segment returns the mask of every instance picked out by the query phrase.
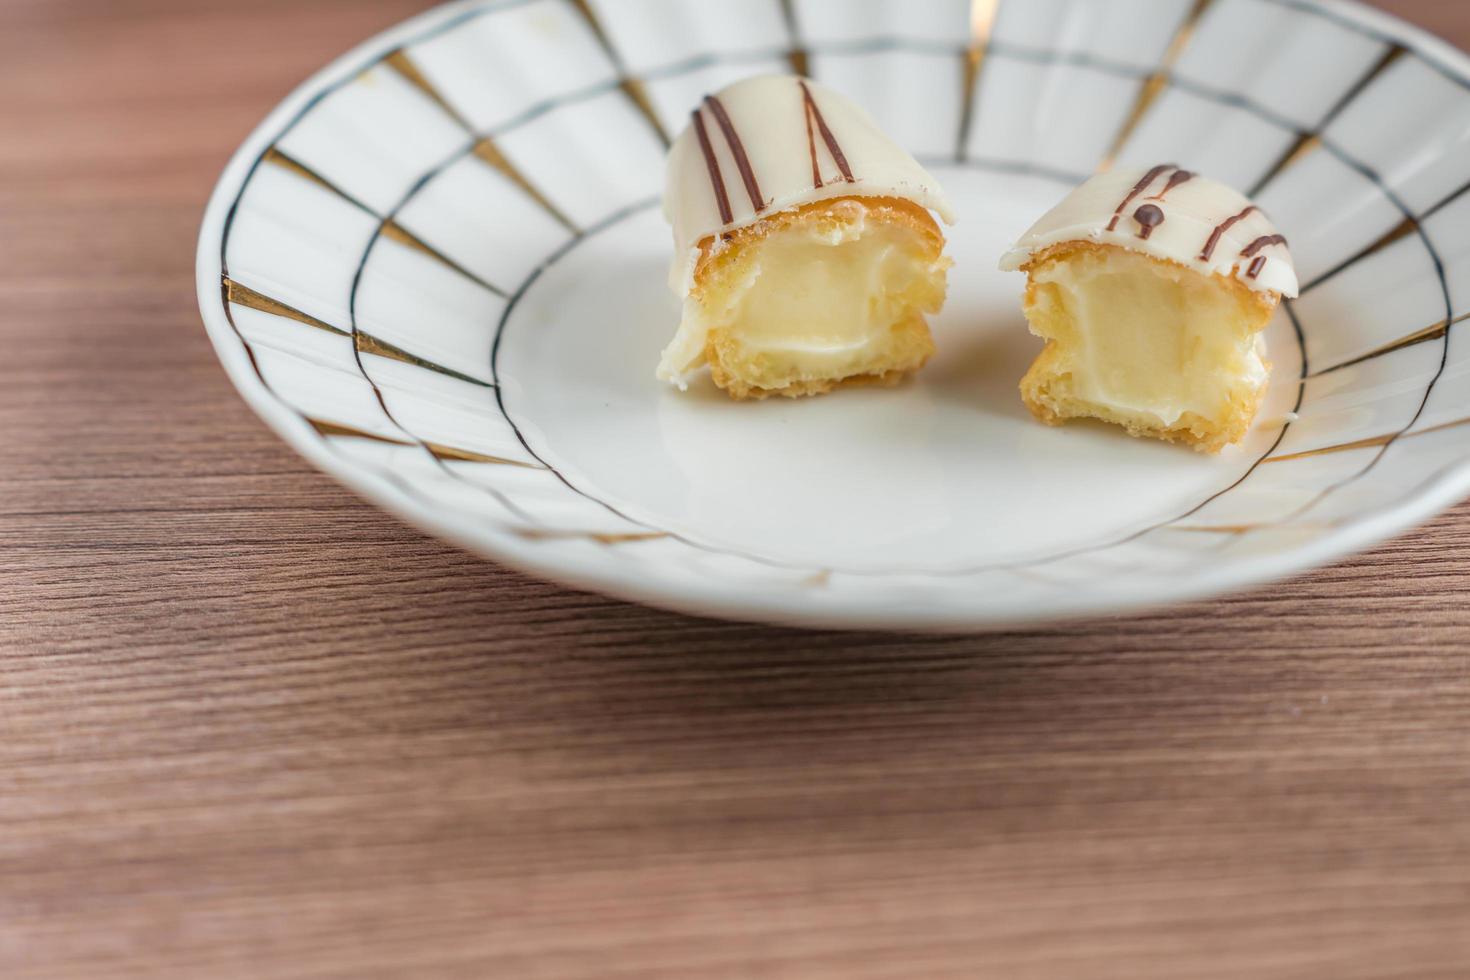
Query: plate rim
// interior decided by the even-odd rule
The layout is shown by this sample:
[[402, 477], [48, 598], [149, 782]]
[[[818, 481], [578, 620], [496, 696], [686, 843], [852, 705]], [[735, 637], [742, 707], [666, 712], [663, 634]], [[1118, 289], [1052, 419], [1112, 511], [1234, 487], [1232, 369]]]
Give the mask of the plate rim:
[[[416, 34], [439, 28], [467, 15], [517, 5], [527, 0], [452, 0], [400, 22], [355, 45], [297, 84], [250, 132], [233, 154], [214, 185], [200, 225], [195, 264], [196, 294], [207, 335], [235, 390], [267, 427], [319, 471], [396, 519], [478, 556], [559, 585], [689, 615], [816, 629], [872, 629], [948, 633], [982, 632], [1061, 623], [1101, 616], [1138, 615], [1166, 607], [1264, 587], [1363, 552], [1439, 515], [1470, 495], [1470, 451], [1395, 502], [1354, 518], [1318, 540], [1272, 555], [1250, 557], [1205, 578], [1167, 580], [1152, 596], [1124, 599], [1075, 593], [1065, 602], [1012, 615], [955, 606], [943, 611], [908, 612], [891, 606], [881, 611], [828, 608], [802, 601], [810, 596], [793, 590], [787, 601], [741, 592], [672, 590], [548, 550], [540, 550], [488, 526], [473, 529], [413, 500], [339, 457], [299, 413], [278, 399], [255, 369], [252, 354], [226, 314], [220, 242], [246, 180], [283, 129], [328, 89], [368, 69]], [[1285, 6], [1329, 12], [1380, 32], [1470, 82], [1470, 55], [1424, 28], [1356, 0], [1272, 0]]]

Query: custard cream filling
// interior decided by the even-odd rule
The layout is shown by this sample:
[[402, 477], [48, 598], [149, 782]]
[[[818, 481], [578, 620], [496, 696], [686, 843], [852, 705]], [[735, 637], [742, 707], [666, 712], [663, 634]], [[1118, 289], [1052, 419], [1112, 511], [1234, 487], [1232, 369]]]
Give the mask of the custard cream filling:
[[761, 357], [781, 375], [796, 379], [841, 377], [861, 372], [890, 338], [890, 328], [929, 304], [915, 298], [949, 263], [926, 254], [908, 227], [870, 219], [866, 209], [854, 203], [858, 215], [846, 222], [797, 222], [751, 245], [741, 275], [712, 289], [698, 290], [686, 298], [680, 329], [663, 354], [657, 376], [686, 388], [691, 377], [705, 364], [706, 347], [712, 331], [725, 331], [751, 355]]
[[1227, 411], [1231, 391], [1259, 389], [1267, 380], [1263, 340], [1249, 328], [1250, 314], [1236, 293], [1188, 269], [1123, 252], [1113, 252], [1105, 257], [1092, 254], [1052, 263], [1036, 271], [1037, 302], [1046, 304], [1042, 336], [1060, 343], [1071, 353], [1068, 385], [1073, 399], [1171, 426], [1188, 412], [1210, 420]]

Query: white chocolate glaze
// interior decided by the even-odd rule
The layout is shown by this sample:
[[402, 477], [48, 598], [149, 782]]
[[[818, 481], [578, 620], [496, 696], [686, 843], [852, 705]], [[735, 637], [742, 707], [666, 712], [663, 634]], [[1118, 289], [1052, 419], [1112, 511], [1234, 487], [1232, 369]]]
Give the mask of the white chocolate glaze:
[[1254, 291], [1277, 293], [1292, 299], [1298, 295], [1298, 280], [1289, 248], [1268, 216], [1237, 191], [1221, 183], [1169, 165], [1148, 169], [1123, 169], [1100, 174], [1084, 182], [1035, 224], [1001, 260], [1002, 271], [1021, 270], [1035, 253], [1063, 242], [1084, 241], [1118, 246], [1183, 265], [1205, 275], [1232, 276]]
[[690, 292], [701, 243], [717, 234], [753, 224], [769, 215], [826, 199], [847, 196], [903, 198], [935, 212], [948, 224], [955, 217], [936, 180], [908, 153], [887, 137], [865, 110], [843, 96], [815, 82], [793, 76], [758, 76], [733, 84], [703, 102], [670, 150], [663, 212], [674, 228], [675, 250], [669, 286], [682, 297]]

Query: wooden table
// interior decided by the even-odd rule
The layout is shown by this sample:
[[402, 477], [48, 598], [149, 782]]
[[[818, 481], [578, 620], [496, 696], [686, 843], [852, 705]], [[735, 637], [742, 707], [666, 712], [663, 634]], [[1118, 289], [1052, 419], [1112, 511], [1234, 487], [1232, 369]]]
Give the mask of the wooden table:
[[[474, 559], [396, 523], [308, 468], [246, 410], [212, 357], [193, 302], [195, 228], [214, 178], [247, 129], [298, 80], [347, 46], [423, 6], [405, 0], [0, 0], [0, 774], [0, 977], [962, 978], [1442, 978], [1470, 976], [1470, 659], [1470, 506], [1364, 558], [1261, 593], [1152, 615], [1041, 632], [946, 640], [794, 632], [687, 619], [560, 589]], [[1470, 44], [1470, 6], [1460, 0], [1399, 0], [1382, 4]]]

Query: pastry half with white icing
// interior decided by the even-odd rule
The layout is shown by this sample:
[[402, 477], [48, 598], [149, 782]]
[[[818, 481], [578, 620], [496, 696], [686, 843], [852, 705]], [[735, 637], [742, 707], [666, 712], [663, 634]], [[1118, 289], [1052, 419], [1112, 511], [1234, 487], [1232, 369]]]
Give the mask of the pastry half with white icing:
[[1075, 418], [1092, 418], [1123, 425], [1132, 434], [1188, 444], [1203, 452], [1215, 452], [1240, 440], [1248, 430], [1268, 384], [1263, 334], [1281, 298], [1297, 296], [1298, 281], [1286, 242], [1264, 212], [1228, 186], [1166, 164], [1149, 170], [1119, 170], [1092, 177], [1040, 219], [1002, 260], [1001, 269], [1028, 273], [1025, 310], [1031, 331], [1047, 344], [1021, 383], [1022, 397], [1036, 418], [1053, 425]]
[[894, 383], [923, 365], [935, 350], [925, 317], [941, 309], [946, 291], [945, 239], [930, 210], [952, 223], [952, 213], [936, 181], [908, 154], [882, 133], [868, 114], [844, 97], [812, 81], [793, 76], [763, 76], [742, 81], [704, 99], [670, 152], [664, 206], [676, 239], [670, 286], [683, 300], [682, 320], [658, 367], [658, 377], [682, 388], [706, 365], [717, 385], [736, 399], [820, 394], [846, 383]]

